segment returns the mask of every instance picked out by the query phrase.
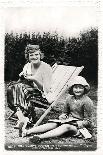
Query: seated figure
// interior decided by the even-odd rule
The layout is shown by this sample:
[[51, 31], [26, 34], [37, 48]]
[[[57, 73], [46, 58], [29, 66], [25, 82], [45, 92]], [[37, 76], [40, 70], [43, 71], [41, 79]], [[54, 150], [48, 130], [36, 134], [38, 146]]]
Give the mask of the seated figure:
[[34, 134], [34, 137], [30, 138], [30, 142], [38, 144], [36, 143], [38, 143], [43, 139], [60, 136], [66, 133], [66, 135], [70, 135], [71, 132], [74, 137], [76, 137], [81, 136], [81, 132], [85, 138], [91, 138], [91, 134], [88, 132], [90, 128], [91, 130], [92, 128], [92, 123], [93, 101], [88, 97], [87, 93], [89, 92], [90, 88], [89, 84], [87, 82], [84, 78], [80, 76], [76, 76], [73, 80], [72, 78], [71, 84], [68, 91], [69, 92], [64, 108], [64, 112], [59, 117], [59, 119], [55, 120], [49, 120], [48, 123], [37, 126], [35, 126], [30, 129], [23, 129], [23, 136], [28, 136], [26, 135]]
[[23, 70], [19, 75], [20, 79], [15, 83], [14, 84], [9, 86], [7, 90], [7, 100], [9, 108], [16, 112], [18, 119], [17, 129], [19, 127], [20, 123], [21, 122], [25, 121], [26, 122], [30, 122], [34, 123], [38, 120], [36, 120], [35, 106], [34, 106], [28, 102], [28, 99], [32, 93], [33, 93], [35, 97], [38, 95], [42, 96], [47, 96], [48, 94], [51, 90], [51, 83], [52, 73], [52, 69], [50, 65], [42, 61], [41, 60], [41, 53], [39, 45], [34, 45], [28, 44], [25, 50], [25, 54], [28, 61], [28, 63], [24, 66]]

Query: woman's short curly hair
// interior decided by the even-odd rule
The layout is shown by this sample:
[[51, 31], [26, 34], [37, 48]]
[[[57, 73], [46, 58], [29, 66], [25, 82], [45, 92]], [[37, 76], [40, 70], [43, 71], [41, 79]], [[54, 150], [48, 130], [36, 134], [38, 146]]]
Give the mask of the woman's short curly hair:
[[28, 44], [25, 49], [25, 57], [28, 62], [29, 60], [29, 52], [30, 54], [31, 50], [34, 50], [34, 52], [38, 50], [40, 51], [40, 56], [41, 54], [40, 47], [41, 46], [37, 45]]

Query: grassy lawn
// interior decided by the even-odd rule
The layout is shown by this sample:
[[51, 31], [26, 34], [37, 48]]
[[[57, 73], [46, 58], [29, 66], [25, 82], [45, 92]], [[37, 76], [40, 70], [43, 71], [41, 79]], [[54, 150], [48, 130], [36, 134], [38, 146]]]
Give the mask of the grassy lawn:
[[[24, 137], [26, 138], [19, 137], [19, 133], [17, 129], [14, 129], [15, 124], [16, 126], [16, 121], [12, 120], [7, 120], [7, 118], [10, 114], [12, 112], [7, 106], [7, 104], [6, 103], [5, 110], [5, 149], [10, 150], [54, 150], [76, 150], [96, 150], [97, 144], [97, 136], [96, 138], [97, 132], [97, 121], [96, 123], [97, 117], [97, 89], [96, 85], [92, 84], [91, 86], [91, 90], [89, 94], [90, 98], [93, 100], [94, 104], [93, 121], [94, 128], [93, 129], [93, 136], [91, 140], [87, 140], [80, 138], [75, 138], [67, 136], [58, 137], [52, 138], [50, 138], [46, 140], [40, 141], [42, 142], [38, 145], [32, 144], [29, 143], [29, 137]], [[43, 121], [42, 123], [48, 122], [46, 121], [49, 119], [54, 118], [58, 118], [58, 117], [61, 113], [63, 109], [63, 106], [65, 102], [65, 99], [67, 95], [67, 93], [66, 93], [62, 95], [57, 102], [57, 105], [53, 108], [59, 110], [58, 114], [57, 112], [50, 112]], [[45, 109], [38, 109], [37, 107], [37, 114], [38, 118], [43, 114], [44, 110]]]

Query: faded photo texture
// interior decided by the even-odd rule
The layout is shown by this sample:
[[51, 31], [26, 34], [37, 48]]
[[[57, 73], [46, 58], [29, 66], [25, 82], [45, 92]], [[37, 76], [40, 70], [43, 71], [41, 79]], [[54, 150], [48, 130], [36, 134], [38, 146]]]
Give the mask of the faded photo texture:
[[[74, 151], [76, 150], [87, 151], [89, 150], [96, 151], [97, 147], [97, 109], [98, 101], [97, 103], [98, 79], [98, 37], [97, 14], [97, 5], [89, 6], [82, 5], [78, 6], [44, 6], [22, 7], [10, 7], [5, 9], [5, 31], [4, 40], [5, 38], [4, 47], [4, 71], [5, 93], [5, 144], [4, 146], [6, 150], [30, 150], [57, 151], [70, 151], [70, 150]], [[72, 66], [79, 67], [84, 66], [84, 68], [80, 71], [79, 75], [84, 77], [88, 82], [90, 86], [90, 90], [88, 95], [93, 102], [92, 117], [92, 126], [90, 132], [92, 136], [91, 138], [79, 137], [74, 137], [68, 134], [68, 133], [61, 136], [57, 136], [52, 138], [43, 139], [38, 143], [30, 143], [30, 139], [34, 134], [23, 137], [20, 136], [20, 130], [14, 128], [17, 123], [17, 117], [15, 113], [11, 118], [10, 115], [15, 111], [8, 106], [7, 93], [8, 86], [13, 84], [18, 81], [19, 75], [27, 61], [25, 58], [25, 49], [28, 44], [35, 45], [39, 45], [42, 52], [42, 61], [48, 64], [52, 67], [54, 64], [66, 66]], [[40, 124], [41, 125], [48, 122], [48, 120], [53, 119], [57, 119], [63, 112], [64, 106], [68, 95], [68, 91], [65, 91], [57, 100], [55, 104], [53, 109], [47, 114]], [[42, 105], [36, 108], [36, 115], [38, 121], [45, 111], [50, 105], [45, 108]], [[63, 70], [59, 74], [58, 78], [63, 75]], [[65, 76], [60, 81], [64, 81], [66, 77]], [[39, 101], [42, 104], [41, 98]]]

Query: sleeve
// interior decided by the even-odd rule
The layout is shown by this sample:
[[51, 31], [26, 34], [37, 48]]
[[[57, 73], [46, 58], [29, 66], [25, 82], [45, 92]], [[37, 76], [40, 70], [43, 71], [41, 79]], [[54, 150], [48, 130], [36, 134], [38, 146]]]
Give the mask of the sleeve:
[[27, 64], [25, 65], [24, 66], [22, 72], [18, 75], [20, 76], [28, 74], [27, 73], [27, 68], [28, 64]]
[[67, 115], [71, 114], [70, 113], [70, 104], [69, 106], [70, 101], [70, 97], [69, 96], [66, 100], [65, 104], [64, 105], [64, 113]]
[[44, 93], [48, 94], [49, 93], [51, 89], [52, 75], [52, 70], [51, 66], [47, 65], [45, 68], [44, 72], [43, 73], [43, 89]]
[[85, 100], [84, 107], [84, 113], [83, 126], [91, 125], [92, 124], [93, 112], [93, 107], [94, 109], [93, 105], [93, 101], [89, 98], [88, 97], [87, 103]]

